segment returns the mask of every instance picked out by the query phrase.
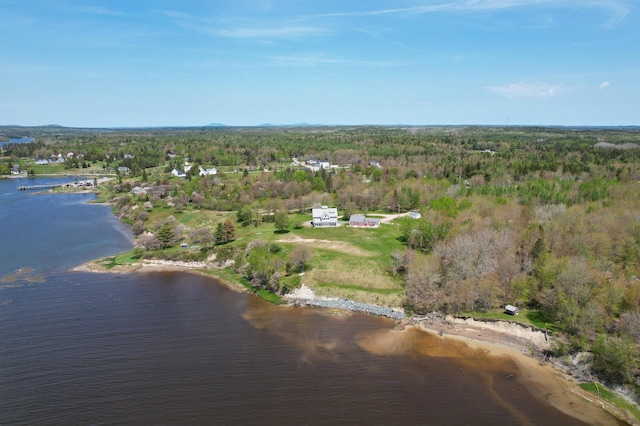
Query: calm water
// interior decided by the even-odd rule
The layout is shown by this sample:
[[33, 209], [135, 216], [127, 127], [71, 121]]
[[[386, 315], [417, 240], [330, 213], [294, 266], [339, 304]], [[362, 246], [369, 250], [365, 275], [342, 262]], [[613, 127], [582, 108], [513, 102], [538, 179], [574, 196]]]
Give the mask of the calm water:
[[34, 141], [34, 139], [32, 138], [17, 138], [15, 139], [11, 139], [7, 141], [0, 141], [0, 146], [9, 144], [20, 143], [29, 143]]
[[0, 256], [0, 425], [123, 424], [401, 424], [517, 424], [566, 425], [581, 424], [531, 395], [517, 378], [520, 372], [510, 360], [485, 356], [428, 356], [440, 352], [456, 353], [456, 346], [443, 349], [444, 340], [421, 332], [393, 333], [393, 321], [359, 315], [337, 317], [320, 310], [274, 307], [250, 295], [236, 293], [203, 276], [177, 273], [141, 273], [128, 275], [72, 273], [67, 268], [90, 259], [130, 249], [129, 231], [113, 219], [107, 207], [83, 204], [91, 195], [33, 195], [14, 191], [21, 181], [0, 181]]

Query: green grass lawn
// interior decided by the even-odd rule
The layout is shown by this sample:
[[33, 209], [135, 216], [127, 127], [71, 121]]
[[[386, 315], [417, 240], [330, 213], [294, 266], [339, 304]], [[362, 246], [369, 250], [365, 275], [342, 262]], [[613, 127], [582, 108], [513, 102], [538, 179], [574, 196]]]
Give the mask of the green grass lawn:
[[541, 311], [536, 310], [520, 309], [519, 315], [511, 315], [506, 313], [502, 310], [497, 310], [486, 312], [469, 312], [460, 314], [463, 316], [469, 316], [482, 319], [482, 318], [517, 322], [523, 324], [530, 325], [542, 329], [553, 331], [557, 330], [557, 325], [553, 323], [548, 322]]
[[132, 252], [126, 252], [118, 255], [112, 256], [107, 257], [99, 261], [98, 263], [107, 269], [111, 269], [116, 266], [128, 265], [139, 262], [139, 259], [134, 259], [132, 256]]
[[581, 388], [611, 403], [617, 408], [634, 416], [636, 419], [640, 420], [640, 411], [637, 406], [633, 405], [616, 395], [601, 384], [592, 383], [586, 383], [580, 384]]

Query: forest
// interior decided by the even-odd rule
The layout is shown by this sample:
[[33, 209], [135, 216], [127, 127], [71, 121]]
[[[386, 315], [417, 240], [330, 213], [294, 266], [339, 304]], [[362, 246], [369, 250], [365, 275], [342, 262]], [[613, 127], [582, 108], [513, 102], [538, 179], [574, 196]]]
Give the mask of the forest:
[[[0, 173], [6, 175], [18, 167], [29, 175], [111, 176], [112, 180], [100, 189], [102, 200], [111, 202], [115, 213], [131, 225], [137, 240], [132, 257], [156, 256], [194, 260], [214, 257], [232, 274], [258, 291], [281, 295], [304, 282], [320, 293], [404, 308], [414, 314], [437, 312], [472, 315], [501, 312], [507, 303], [522, 308], [522, 317], [554, 333], [555, 355], [591, 351], [593, 374], [608, 383], [636, 386], [640, 375], [639, 350], [640, 336], [640, 130], [635, 128], [453, 127], [342, 127], [188, 128], [104, 130], [0, 127], [0, 140], [28, 136], [36, 139], [29, 143], [3, 144]], [[375, 229], [313, 229], [308, 226], [313, 206], [335, 206], [345, 222], [353, 214], [398, 218]], [[403, 216], [409, 211], [421, 213], [417, 220]], [[199, 168], [216, 170], [215, 174], [202, 175]], [[317, 168], [318, 160], [331, 166]]]

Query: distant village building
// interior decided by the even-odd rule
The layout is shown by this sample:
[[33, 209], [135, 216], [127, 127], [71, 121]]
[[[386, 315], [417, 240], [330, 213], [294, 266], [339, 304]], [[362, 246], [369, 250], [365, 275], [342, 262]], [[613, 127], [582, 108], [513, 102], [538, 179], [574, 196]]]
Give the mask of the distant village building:
[[313, 216], [312, 224], [314, 228], [333, 227], [338, 227], [338, 215], [337, 208], [330, 208], [326, 206], [322, 206], [321, 208], [312, 208], [312, 218]]
[[213, 175], [217, 174], [217, 168], [213, 167], [212, 168], [204, 169], [203, 167], [199, 166], [199, 175], [202, 176], [206, 176]]
[[128, 176], [130, 172], [130, 170], [128, 167], [122, 166], [117, 168], [118, 172], [118, 173], [122, 175]]
[[177, 177], [182, 178], [186, 177], [186, 173], [179, 171], [179, 170], [174, 168], [171, 172], [172, 175]]
[[368, 218], [364, 215], [360, 214], [354, 214], [350, 216], [349, 225], [351, 227], [358, 227], [375, 228], [379, 227], [381, 222], [380, 219], [372, 218]]
[[320, 171], [318, 170], [325, 169], [330, 169], [331, 165], [329, 161], [327, 160], [308, 160], [305, 165], [306, 168], [313, 172]]

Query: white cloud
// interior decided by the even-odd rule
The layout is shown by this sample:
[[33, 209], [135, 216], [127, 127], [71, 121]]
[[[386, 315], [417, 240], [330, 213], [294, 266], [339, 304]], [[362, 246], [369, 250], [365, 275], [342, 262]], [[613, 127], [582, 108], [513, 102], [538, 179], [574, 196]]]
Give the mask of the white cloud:
[[603, 90], [611, 85], [611, 82], [609, 81], [605, 81], [601, 83], [599, 87], [600, 90]]
[[454, 1], [441, 1], [440, 3], [423, 6], [351, 12], [341, 12], [322, 14], [304, 17], [302, 18], [323, 17], [349, 17], [387, 15], [417, 15], [444, 12], [498, 11], [517, 8], [532, 7], [545, 7], [557, 9], [601, 9], [609, 13], [608, 23], [614, 23], [623, 19], [629, 14], [631, 9], [621, 0], [495, 0], [458, 0]]
[[286, 26], [282, 27], [242, 27], [219, 29], [206, 31], [212, 34], [232, 38], [241, 38], [282, 39], [309, 36], [318, 36], [327, 35], [329, 32], [325, 29], [317, 27], [303, 26]]
[[98, 6], [96, 7], [78, 7], [77, 10], [84, 13], [94, 14], [98, 15], [117, 16], [122, 16], [126, 15], [122, 12], [104, 7]]
[[235, 22], [231, 19], [214, 19], [191, 15], [176, 11], [164, 11], [160, 13], [174, 20], [178, 26], [203, 34], [230, 38], [247, 39], [283, 39], [316, 36], [324, 36], [330, 34], [330, 31], [325, 28], [314, 26], [301, 25], [290, 21], [274, 22], [263, 24], [252, 22]]
[[273, 66], [294, 67], [314, 67], [326, 65], [368, 66], [382, 67], [389, 66], [406, 66], [406, 63], [394, 62], [372, 61], [364, 61], [349, 59], [345, 59], [329, 57], [324, 53], [317, 53], [315, 54], [307, 54], [284, 56], [274, 56], [267, 58]]
[[562, 96], [568, 93], [568, 89], [561, 83], [557, 84], [553, 84], [541, 82], [535, 82], [531, 83], [525, 82], [518, 82], [500, 86], [489, 86], [485, 89], [509, 98], [548, 98]]

